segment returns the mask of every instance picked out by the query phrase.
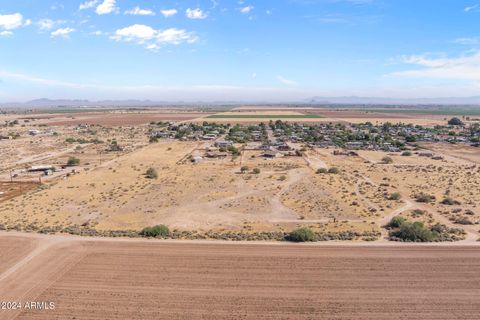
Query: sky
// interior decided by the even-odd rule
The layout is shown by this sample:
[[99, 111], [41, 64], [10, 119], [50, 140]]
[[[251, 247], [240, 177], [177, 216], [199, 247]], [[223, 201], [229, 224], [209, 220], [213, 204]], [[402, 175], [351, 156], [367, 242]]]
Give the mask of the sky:
[[135, 99], [161, 101], [254, 101], [277, 102], [302, 101], [314, 96], [331, 97], [350, 96], [404, 98], [430, 98], [480, 96], [480, 0], [209, 0], [64, 0], [0, 0], [0, 102], [20, 102], [39, 98], [62, 99], [116, 100]]

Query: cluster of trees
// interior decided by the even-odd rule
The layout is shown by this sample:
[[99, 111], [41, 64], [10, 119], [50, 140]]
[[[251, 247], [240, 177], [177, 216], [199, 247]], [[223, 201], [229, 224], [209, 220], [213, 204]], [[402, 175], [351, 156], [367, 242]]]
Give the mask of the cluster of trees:
[[434, 241], [438, 238], [439, 234], [436, 230], [432, 230], [428, 228], [421, 222], [409, 222], [404, 218], [400, 216], [396, 216], [388, 223], [386, 227], [390, 230], [389, 235], [392, 240], [398, 240], [410, 242], [430, 242]]

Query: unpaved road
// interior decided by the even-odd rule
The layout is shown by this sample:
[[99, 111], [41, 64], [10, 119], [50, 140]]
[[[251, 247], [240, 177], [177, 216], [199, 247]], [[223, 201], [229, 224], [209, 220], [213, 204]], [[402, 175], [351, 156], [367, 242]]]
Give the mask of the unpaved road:
[[[86, 239], [74, 237], [24, 235], [36, 241], [37, 247], [0, 272], [0, 300], [55, 302], [55, 310], [34, 310], [0, 311], [0, 319], [356, 319], [478, 319], [480, 314], [480, 246], [438, 245], [341, 245], [247, 244], [100, 239]], [[11, 235], [0, 232], [0, 244], [11, 240]], [[16, 234], [16, 241], [23, 236]]]

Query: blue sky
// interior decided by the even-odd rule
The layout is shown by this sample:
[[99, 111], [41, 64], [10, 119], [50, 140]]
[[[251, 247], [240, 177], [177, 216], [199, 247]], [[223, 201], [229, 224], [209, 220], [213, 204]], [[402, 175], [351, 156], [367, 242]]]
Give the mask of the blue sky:
[[212, 101], [291, 101], [307, 99], [312, 96], [351, 96], [404, 98], [466, 96], [480, 95], [480, 0], [244, 0], [240, 1], [212, 0], [179, 1], [161, 0], [75, 0], [64, 1], [44, 0], [0, 0], [0, 101], [23, 101], [38, 98], [77, 99], [147, 99], [167, 101]]

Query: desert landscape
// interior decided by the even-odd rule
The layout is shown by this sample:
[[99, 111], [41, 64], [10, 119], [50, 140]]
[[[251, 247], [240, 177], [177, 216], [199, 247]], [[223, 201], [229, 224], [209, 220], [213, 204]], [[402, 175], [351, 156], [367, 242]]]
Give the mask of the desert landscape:
[[480, 213], [480, 158], [478, 121], [475, 117], [378, 113], [371, 119], [357, 110], [248, 107], [217, 111], [183, 110], [126, 110], [20, 114], [13, 112], [1, 116], [0, 141], [0, 295], [6, 303], [0, 312], [1, 319], [161, 319], [165, 318], [186, 319], [279, 319], [381, 319], [396, 317], [430, 319], [474, 319], [478, 313]]
[[[0, 146], [2, 150], [0, 208], [0, 227], [5, 230], [47, 233], [68, 233], [77, 235], [138, 237], [143, 229], [159, 225], [169, 227], [168, 237], [175, 239], [260, 240], [284, 240], [295, 229], [310, 229], [318, 240], [381, 241], [392, 238], [389, 223], [392, 218], [421, 223], [435, 233], [437, 241], [476, 241], [479, 237], [480, 212], [477, 207], [480, 200], [480, 156], [475, 143], [478, 126], [473, 118], [463, 116], [464, 127], [447, 125], [446, 116], [416, 117], [400, 112], [378, 124], [370, 122], [357, 123], [359, 111], [345, 111], [344, 118], [339, 110], [281, 108], [275, 109], [238, 107], [226, 112], [215, 113], [192, 110], [103, 111], [59, 114], [5, 115]], [[333, 114], [337, 118], [324, 118], [321, 114]], [[115, 121], [131, 119], [121, 126]], [[432, 126], [431, 121], [443, 123]]]

